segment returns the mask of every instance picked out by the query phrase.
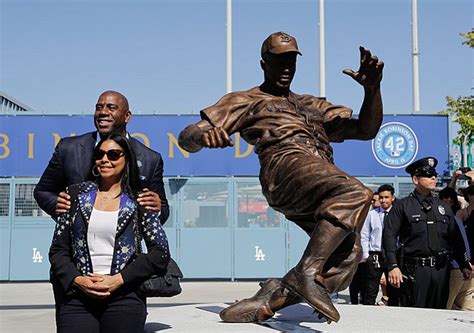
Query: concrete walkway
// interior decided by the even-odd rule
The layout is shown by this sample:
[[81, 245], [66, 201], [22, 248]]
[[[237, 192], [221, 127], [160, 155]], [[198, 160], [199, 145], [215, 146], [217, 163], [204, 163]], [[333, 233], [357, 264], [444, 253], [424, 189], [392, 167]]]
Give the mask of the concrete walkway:
[[[251, 295], [259, 288], [257, 282], [182, 282], [183, 294], [172, 298], [149, 298], [146, 332], [287, 332], [456, 332], [474, 332], [474, 313], [468, 312], [426, 309], [356, 306], [348, 304], [348, 291], [343, 291], [339, 296], [337, 307], [341, 315], [339, 323], [326, 324], [319, 320], [310, 307], [304, 304], [298, 304], [283, 310], [272, 319], [258, 324], [234, 324], [221, 322], [218, 315], [219, 311], [234, 301]], [[50, 283], [0, 283], [0, 332], [24, 333], [37, 332], [54, 332], [54, 305]]]

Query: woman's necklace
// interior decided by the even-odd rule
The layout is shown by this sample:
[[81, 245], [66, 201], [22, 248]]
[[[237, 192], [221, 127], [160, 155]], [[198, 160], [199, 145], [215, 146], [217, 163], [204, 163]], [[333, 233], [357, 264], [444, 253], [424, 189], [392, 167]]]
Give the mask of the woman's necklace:
[[99, 189], [98, 194], [101, 196], [99, 197], [105, 200], [114, 199], [116, 199], [117, 198], [120, 192], [112, 193], [113, 192], [101, 191]]

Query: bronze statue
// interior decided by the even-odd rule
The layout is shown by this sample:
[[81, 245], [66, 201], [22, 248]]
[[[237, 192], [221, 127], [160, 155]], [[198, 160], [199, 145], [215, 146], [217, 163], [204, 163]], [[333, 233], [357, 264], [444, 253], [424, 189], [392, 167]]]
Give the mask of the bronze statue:
[[261, 288], [253, 297], [239, 301], [221, 312], [221, 319], [228, 322], [251, 322], [268, 319], [279, 309], [302, 301], [306, 302], [329, 321], [339, 321], [340, 315], [330, 300], [329, 293], [345, 289], [351, 281], [361, 257], [360, 239], [359, 232], [369, 209], [372, 193], [362, 183], [335, 167], [330, 142], [341, 142], [347, 139], [371, 140], [376, 134], [382, 122], [383, 114], [380, 86], [384, 64], [364, 48], [360, 47], [361, 60], [358, 72], [347, 69], [343, 71], [364, 87], [365, 96], [358, 119], [351, 119], [352, 110], [309, 95], [299, 95], [292, 92], [290, 86], [296, 70], [297, 55], [301, 55], [295, 38], [283, 32], [278, 32], [270, 35], [262, 44], [260, 65], [264, 73], [264, 84], [245, 91], [228, 93], [215, 104], [201, 111], [201, 121], [185, 128], [180, 134], [179, 141], [180, 146], [190, 152], [198, 152], [202, 147], [221, 148], [234, 145], [229, 135], [238, 132], [250, 144], [254, 145], [261, 165], [260, 178], [263, 193], [271, 207], [280, 212], [310, 235], [310, 240], [299, 263], [280, 280], [270, 279], [261, 284]]

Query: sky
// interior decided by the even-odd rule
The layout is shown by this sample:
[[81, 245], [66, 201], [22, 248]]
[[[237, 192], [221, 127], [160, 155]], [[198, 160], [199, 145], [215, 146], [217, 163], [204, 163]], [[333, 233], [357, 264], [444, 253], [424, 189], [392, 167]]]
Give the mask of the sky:
[[[92, 113], [99, 94], [106, 90], [117, 90], [128, 96], [132, 113], [181, 114], [196, 114], [201, 109], [215, 103], [226, 91], [226, 0], [0, 0], [0, 90], [31, 107], [38, 113], [51, 114]], [[363, 99], [363, 88], [341, 71], [345, 68], [359, 68], [359, 45], [369, 49], [385, 63], [382, 91], [385, 114], [407, 114], [412, 112], [411, 0], [325, 0], [326, 78], [326, 96], [329, 101], [351, 107], [357, 114]], [[318, 0], [233, 0], [233, 91], [245, 90], [260, 84], [264, 76], [259, 65], [261, 43], [271, 32], [284, 31], [296, 37], [303, 56], [298, 58], [297, 72], [291, 88], [294, 92], [319, 95], [319, 63]], [[469, 0], [418, 0], [418, 11], [420, 86], [420, 114], [435, 114], [446, 107], [445, 97], [472, 94], [473, 64], [472, 50], [465, 46], [459, 33], [469, 31], [473, 26], [473, 2]]]

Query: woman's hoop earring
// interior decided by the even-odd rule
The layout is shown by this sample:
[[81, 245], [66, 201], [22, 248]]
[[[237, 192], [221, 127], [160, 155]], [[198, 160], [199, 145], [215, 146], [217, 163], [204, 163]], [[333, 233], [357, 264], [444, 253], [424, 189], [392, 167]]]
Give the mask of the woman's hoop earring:
[[97, 169], [97, 166], [94, 166], [92, 169], [92, 175], [97, 178], [101, 175], [100, 174]]
[[129, 165], [127, 164], [125, 173], [124, 177], [125, 176], [124, 178], [127, 180], [129, 176]]

